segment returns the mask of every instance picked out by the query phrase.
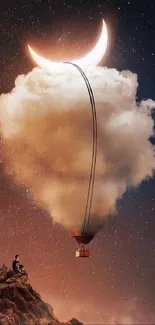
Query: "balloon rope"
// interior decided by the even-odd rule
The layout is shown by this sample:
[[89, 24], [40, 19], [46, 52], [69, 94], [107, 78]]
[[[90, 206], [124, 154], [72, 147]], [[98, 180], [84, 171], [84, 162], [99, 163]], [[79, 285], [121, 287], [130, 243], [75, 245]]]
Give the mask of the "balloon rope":
[[92, 203], [94, 186], [95, 174], [96, 165], [97, 149], [97, 117], [95, 103], [93, 92], [88, 79], [82, 69], [77, 65], [73, 63], [69, 62], [63, 62], [70, 64], [74, 66], [78, 69], [82, 76], [86, 84], [89, 95], [92, 110], [93, 126], [93, 139], [92, 158], [91, 167], [90, 172], [89, 181], [87, 198], [85, 210], [84, 220], [83, 229], [83, 233], [88, 232], [90, 220], [90, 216]]

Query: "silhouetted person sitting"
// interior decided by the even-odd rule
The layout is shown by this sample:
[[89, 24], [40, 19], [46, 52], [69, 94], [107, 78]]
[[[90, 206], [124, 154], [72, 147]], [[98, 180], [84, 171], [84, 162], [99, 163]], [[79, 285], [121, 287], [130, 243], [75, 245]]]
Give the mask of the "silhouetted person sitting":
[[19, 255], [17, 255], [19, 254], [15, 255], [15, 258], [13, 262], [12, 263], [12, 268], [14, 273], [15, 273], [17, 274], [13, 276], [17, 277], [22, 277], [24, 275], [28, 280], [28, 275], [26, 271], [25, 270], [24, 265], [20, 264], [19, 263]]
[[13, 262], [12, 263], [12, 268], [15, 273], [20, 273], [21, 272], [20, 269], [19, 259], [19, 255], [17, 255], [19, 254], [15, 255], [15, 258]]

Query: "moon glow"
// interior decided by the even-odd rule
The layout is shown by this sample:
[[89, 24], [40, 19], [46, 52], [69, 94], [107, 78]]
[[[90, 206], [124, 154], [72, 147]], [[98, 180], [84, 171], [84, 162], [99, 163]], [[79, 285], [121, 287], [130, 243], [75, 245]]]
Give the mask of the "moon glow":
[[[101, 34], [97, 43], [93, 49], [86, 55], [80, 59], [69, 61], [78, 65], [82, 68], [89, 66], [96, 66], [100, 62], [104, 55], [105, 54], [108, 42], [108, 35], [106, 23], [102, 19], [102, 29]], [[60, 68], [60, 65], [64, 62], [57, 62], [50, 60], [48, 60], [37, 54], [28, 43], [28, 49], [33, 59], [37, 65], [43, 68], [50, 70], [59, 66]]]

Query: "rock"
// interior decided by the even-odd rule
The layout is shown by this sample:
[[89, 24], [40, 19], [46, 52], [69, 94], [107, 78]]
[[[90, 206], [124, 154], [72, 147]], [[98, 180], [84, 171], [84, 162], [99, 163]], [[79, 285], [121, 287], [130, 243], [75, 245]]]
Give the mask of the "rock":
[[17, 278], [13, 277], [9, 278], [6, 280], [6, 284], [7, 283], [10, 284], [8, 283], [13, 283], [17, 281]]
[[4, 263], [0, 269], [0, 283], [3, 283], [7, 278], [7, 267], [5, 265]]
[[8, 270], [7, 273], [7, 279], [13, 277], [14, 275], [14, 274], [13, 270]]
[[74, 319], [67, 323], [60, 323], [56, 318], [53, 311], [53, 308], [42, 300], [40, 295], [33, 289], [29, 281], [26, 273], [22, 274], [14, 274], [13, 270], [9, 270], [5, 265], [0, 268], [0, 325], [81, 325], [83, 324]]
[[0, 278], [0, 283], [4, 283], [5, 279], [3, 275], [1, 275]]
[[73, 317], [70, 321], [71, 325], [83, 325], [81, 322], [74, 318]]
[[29, 283], [27, 277], [24, 275], [22, 276], [18, 278], [17, 277], [17, 282], [24, 284], [28, 284]]
[[[53, 314], [53, 310], [47, 304], [43, 302], [39, 295], [33, 290], [31, 286], [24, 283], [19, 282], [11, 278], [11, 280], [4, 286], [0, 288], [0, 325], [15, 325], [13, 324], [20, 325], [40, 325], [43, 319], [44, 319], [47, 324], [55, 319]], [[10, 287], [10, 282], [12, 283]]]

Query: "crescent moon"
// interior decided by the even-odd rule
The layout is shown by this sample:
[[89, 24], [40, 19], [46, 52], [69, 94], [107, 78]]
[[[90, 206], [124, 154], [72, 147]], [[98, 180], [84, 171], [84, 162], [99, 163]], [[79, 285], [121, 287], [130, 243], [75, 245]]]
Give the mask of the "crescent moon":
[[[76, 64], [83, 68], [89, 66], [96, 66], [100, 62], [104, 55], [106, 51], [108, 40], [108, 34], [106, 24], [103, 19], [102, 22], [102, 29], [100, 37], [97, 43], [93, 49], [86, 55], [80, 59], [69, 61]], [[31, 55], [36, 64], [41, 67], [46, 69], [51, 70], [61, 65], [64, 62], [57, 62], [49, 60], [46, 59], [37, 54], [31, 47], [28, 43], [28, 48]]]

